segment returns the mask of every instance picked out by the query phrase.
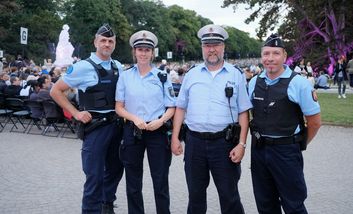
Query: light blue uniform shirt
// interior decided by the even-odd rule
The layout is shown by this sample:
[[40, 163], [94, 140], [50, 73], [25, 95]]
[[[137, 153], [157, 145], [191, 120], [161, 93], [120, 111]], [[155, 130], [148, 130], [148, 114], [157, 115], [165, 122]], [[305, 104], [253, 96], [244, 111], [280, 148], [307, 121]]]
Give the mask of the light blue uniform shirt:
[[[290, 82], [288, 86], [287, 93], [290, 101], [296, 103], [300, 106], [301, 110], [305, 116], [316, 115], [314, 114], [320, 113], [320, 107], [318, 102], [313, 99], [312, 93], [314, 89], [310, 82], [305, 78], [300, 75], [296, 75]], [[256, 81], [258, 77], [260, 78], [264, 78], [267, 85], [273, 85], [277, 83], [282, 78], [290, 78], [292, 71], [287, 65], [284, 65], [285, 71], [278, 77], [272, 80], [266, 76], [266, 70], [259, 75], [251, 79], [248, 90], [249, 90], [250, 99], [252, 99]], [[298, 126], [295, 132], [295, 134], [300, 131], [299, 126]], [[275, 135], [270, 137], [276, 137]]]
[[[228, 124], [232, 123], [232, 115], [234, 119], [234, 122], [238, 122], [238, 114], [248, 110], [253, 107], [251, 103], [246, 90], [246, 83], [242, 74], [238, 69], [234, 68], [231, 64], [224, 62], [222, 69], [213, 77], [212, 75], [204, 63], [201, 64], [190, 70], [185, 76], [177, 100], [176, 106], [186, 110], [185, 122], [191, 130], [199, 132], [215, 132], [222, 131]], [[229, 109], [228, 99], [225, 94], [225, 87], [233, 87], [233, 95], [230, 99], [230, 107]]]
[[[76, 88], [83, 91], [84, 92], [88, 87], [96, 85], [98, 82], [98, 76], [95, 69], [90, 63], [85, 60], [82, 60], [78, 62], [69, 67], [66, 73], [62, 78], [62, 79], [68, 86], [72, 88]], [[91, 53], [90, 58], [94, 62], [99, 65], [101, 65], [104, 69], [109, 70], [111, 70], [111, 65], [112, 59], [105, 61], [104, 61], [97, 57], [95, 53]], [[115, 60], [114, 61], [115, 63], [118, 68], [119, 72], [120, 76], [122, 72], [123, 71], [121, 63]], [[98, 112], [105, 113], [110, 111], [112, 110], [108, 110], [104, 111], [96, 111]]]
[[175, 107], [175, 99], [171, 81], [169, 75], [167, 80], [164, 84], [164, 94], [162, 83], [159, 78], [158, 73], [162, 71], [154, 67], [142, 78], [137, 66], [135, 66], [126, 71], [122, 73], [117, 84], [116, 91], [116, 101], [123, 102], [126, 110], [142, 119], [146, 122], [152, 121], [158, 119], [165, 112], [167, 107]]

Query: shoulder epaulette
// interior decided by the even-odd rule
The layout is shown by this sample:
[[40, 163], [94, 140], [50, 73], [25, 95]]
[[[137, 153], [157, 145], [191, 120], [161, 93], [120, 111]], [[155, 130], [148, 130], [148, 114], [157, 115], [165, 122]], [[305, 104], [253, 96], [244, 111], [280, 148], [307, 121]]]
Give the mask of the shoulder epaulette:
[[190, 70], [196, 67], [196, 64], [195, 64], [191, 66], [185, 73], [189, 72]]
[[234, 68], [237, 69], [241, 74], [245, 73], [243, 71], [239, 66], [235, 65], [234, 64]]

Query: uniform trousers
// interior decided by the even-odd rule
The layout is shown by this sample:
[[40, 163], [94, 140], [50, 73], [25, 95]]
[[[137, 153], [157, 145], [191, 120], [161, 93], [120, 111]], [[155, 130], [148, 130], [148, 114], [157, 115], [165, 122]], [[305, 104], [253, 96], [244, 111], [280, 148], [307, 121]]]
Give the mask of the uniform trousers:
[[225, 141], [224, 137], [212, 140], [205, 140], [192, 135], [189, 130], [187, 132], [185, 142], [185, 154], [184, 158], [185, 164], [185, 171], [187, 184], [189, 195], [189, 200], [187, 212], [189, 214], [204, 214], [207, 210], [207, 189], [210, 179], [210, 171], [211, 173], [218, 192], [220, 205], [222, 214], [243, 214], [244, 210], [240, 198], [238, 190], [238, 183], [241, 173], [241, 168], [240, 164], [233, 163], [229, 157], [229, 153], [234, 147], [234, 145]]
[[102, 203], [112, 203], [116, 198], [115, 194], [119, 183], [122, 177], [124, 169], [119, 157], [119, 148], [122, 138], [122, 134], [115, 122], [99, 127], [90, 133], [84, 136], [81, 155], [82, 159], [82, 167], [86, 177], [86, 181], [84, 185], [82, 204], [82, 213], [99, 214], [101, 213]]
[[171, 162], [171, 151], [169, 143], [168, 145], [167, 133], [161, 128], [154, 131], [143, 131], [140, 139], [136, 139], [134, 136], [134, 126], [131, 122], [124, 125], [124, 132], [123, 143], [120, 150], [121, 159], [125, 168], [127, 198], [128, 202], [128, 213], [133, 214], [137, 214], [144, 213], [144, 205], [142, 192], [143, 166], [144, 154], [146, 150], [153, 184], [156, 209], [156, 214], [166, 214], [170, 213], [170, 207], [169, 184], [168, 178], [169, 174], [169, 169]]
[[260, 214], [281, 214], [281, 205], [286, 214], [306, 214], [307, 212], [303, 202], [307, 196], [307, 191], [303, 171], [303, 159], [299, 143], [276, 145], [277, 144], [269, 145], [253, 146], [256, 144], [252, 142], [251, 159], [251, 168], [253, 187], [257, 208]]

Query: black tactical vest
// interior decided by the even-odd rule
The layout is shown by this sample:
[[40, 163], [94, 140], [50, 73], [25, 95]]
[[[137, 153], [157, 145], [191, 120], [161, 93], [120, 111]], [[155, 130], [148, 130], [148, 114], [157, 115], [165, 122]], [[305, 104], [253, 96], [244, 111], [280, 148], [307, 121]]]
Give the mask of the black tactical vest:
[[85, 92], [79, 89], [79, 104], [80, 110], [87, 110], [85, 111], [92, 110], [96, 111], [107, 110], [115, 110], [115, 96], [116, 84], [119, 76], [119, 72], [117, 67], [113, 60], [111, 63], [111, 71], [106, 71], [102, 66], [95, 63], [89, 58], [85, 60], [90, 63], [94, 67], [98, 77], [98, 84], [88, 87]]
[[253, 103], [253, 108], [252, 112], [253, 116], [253, 124], [256, 129], [259, 133], [263, 135], [284, 136], [292, 136], [294, 133], [298, 125], [303, 125], [303, 114], [301, 110], [299, 105], [289, 100], [287, 93], [288, 86], [293, 77], [297, 75], [294, 71], [289, 78], [281, 78], [278, 83], [270, 86], [266, 84], [265, 79], [258, 77], [256, 83], [252, 99]]

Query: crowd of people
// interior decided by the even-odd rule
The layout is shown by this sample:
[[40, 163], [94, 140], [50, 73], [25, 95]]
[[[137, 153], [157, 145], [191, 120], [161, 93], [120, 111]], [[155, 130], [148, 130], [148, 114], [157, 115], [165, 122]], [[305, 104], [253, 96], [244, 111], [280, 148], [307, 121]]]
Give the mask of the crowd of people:
[[[173, 154], [177, 156], [184, 154], [185, 174], [188, 191], [188, 200], [187, 214], [207, 212], [207, 189], [212, 175], [220, 200], [221, 213], [245, 213], [238, 188], [238, 182], [241, 176], [241, 163], [247, 148], [247, 136], [250, 129], [251, 137], [251, 165], [252, 181], [258, 213], [281, 213], [281, 208], [287, 213], [308, 213], [304, 205], [307, 193], [303, 171], [303, 161], [302, 152], [315, 136], [321, 124], [320, 111], [314, 86], [327, 84], [321, 75], [314, 84], [307, 80], [314, 72], [309, 63], [305, 65], [303, 60], [294, 70], [285, 64], [287, 56], [283, 41], [278, 35], [272, 34], [263, 44], [261, 50], [261, 59], [251, 59], [228, 62], [224, 60], [225, 42], [229, 35], [223, 27], [216, 25], [206, 25], [199, 30], [197, 35], [201, 42], [203, 61], [182, 64], [170, 63], [163, 59], [157, 66], [153, 66], [154, 52], [159, 40], [154, 33], [144, 30], [134, 33], [130, 38], [133, 59], [135, 64], [124, 71], [123, 65], [110, 57], [116, 46], [116, 35], [107, 23], [97, 29], [93, 43], [96, 49], [87, 59], [78, 61], [64, 70], [50, 66], [50, 62], [41, 68], [33, 65], [19, 69], [5, 66], [0, 76], [0, 91], [8, 96], [21, 96], [30, 99], [52, 99], [79, 123], [77, 131], [79, 138], [83, 140], [81, 153], [82, 169], [85, 174], [82, 202], [82, 213], [113, 214], [116, 197], [116, 190], [125, 171], [128, 213], [144, 213], [142, 186], [144, 155], [146, 151], [152, 179], [155, 199], [156, 213], [170, 214], [169, 171]], [[345, 99], [345, 65], [339, 64], [335, 73], [342, 86], [341, 96]]]
[[326, 68], [313, 68], [309, 60], [305, 65], [305, 60], [303, 57], [299, 62], [294, 68], [294, 71], [304, 77], [308, 79], [308, 80], [315, 89], [330, 89], [332, 86], [337, 84], [338, 88], [338, 98], [347, 98], [346, 93], [347, 84], [348, 85], [353, 88], [353, 57], [349, 60], [344, 56], [340, 56], [333, 67], [331, 75]]

